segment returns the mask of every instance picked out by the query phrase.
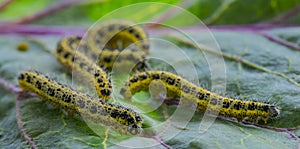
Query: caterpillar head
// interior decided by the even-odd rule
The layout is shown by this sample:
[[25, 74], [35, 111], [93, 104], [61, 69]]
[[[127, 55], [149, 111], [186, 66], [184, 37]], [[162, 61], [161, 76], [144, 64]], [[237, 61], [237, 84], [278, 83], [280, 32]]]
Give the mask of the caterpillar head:
[[269, 112], [269, 117], [270, 117], [274, 119], [279, 117], [280, 113], [280, 111], [278, 107], [274, 105], [271, 105], [269, 110], [270, 114]]
[[141, 134], [143, 130], [140, 125], [136, 124], [132, 124], [130, 125], [129, 125], [127, 129], [130, 134], [135, 135]]

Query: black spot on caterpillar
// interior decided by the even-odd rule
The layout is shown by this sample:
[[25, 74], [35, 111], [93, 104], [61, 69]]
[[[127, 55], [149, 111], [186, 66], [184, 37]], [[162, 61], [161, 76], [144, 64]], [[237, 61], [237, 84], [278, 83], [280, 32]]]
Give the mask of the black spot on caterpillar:
[[256, 101], [249, 101], [233, 99], [220, 96], [212, 92], [208, 91], [203, 88], [199, 87], [192, 83], [176, 75], [169, 72], [161, 71], [148, 71], [135, 74], [129, 78], [129, 80], [125, 82], [125, 85], [121, 88], [120, 92], [126, 99], [130, 99], [134, 94], [140, 91], [148, 91], [149, 85], [152, 81], [159, 80], [163, 83], [167, 90], [167, 97], [180, 97], [197, 105], [195, 105], [199, 111], [204, 112], [207, 108], [210, 113], [216, 113], [219, 109], [219, 115], [225, 117], [236, 118], [239, 122], [247, 118], [251, 119], [254, 122], [258, 123], [258, 118], [262, 118], [266, 124], [268, 118], [276, 118], [279, 116], [280, 112], [279, 108], [275, 105], [273, 105]]
[[133, 44], [140, 50], [147, 54], [149, 54], [149, 43], [147, 35], [143, 29], [139, 26], [131, 22], [127, 21], [124, 21], [116, 20], [114, 21], [109, 21], [101, 24], [93, 29], [90, 30], [89, 33], [88, 41], [91, 46], [93, 50], [97, 50], [108, 49], [113, 50], [117, 49], [122, 50], [124, 49], [131, 44]]
[[123, 134], [129, 134], [133, 135], [140, 134], [142, 130], [141, 126], [143, 122], [142, 118], [138, 114], [132, 110], [124, 107], [120, 105], [115, 105], [106, 103], [102, 100], [97, 100], [90, 96], [63, 85], [38, 72], [27, 71], [21, 73], [18, 78], [19, 84], [21, 89], [27, 91], [33, 92], [37, 94], [42, 98], [47, 100], [51, 103], [58, 105], [66, 110], [80, 114], [85, 118], [90, 121], [97, 124], [103, 124], [112, 128]]
[[85, 56], [79, 52], [74, 51], [78, 46], [80, 42], [81, 38], [79, 37], [68, 37], [63, 39], [58, 43], [56, 51], [56, 57], [61, 64], [67, 68], [69, 72], [73, 72], [71, 71], [74, 70], [79, 74], [92, 80], [93, 84], [94, 84], [100, 99], [105, 99], [107, 102], [110, 98], [110, 94], [112, 93], [112, 88], [111, 81], [108, 76], [107, 73], [98, 66], [91, 61]]

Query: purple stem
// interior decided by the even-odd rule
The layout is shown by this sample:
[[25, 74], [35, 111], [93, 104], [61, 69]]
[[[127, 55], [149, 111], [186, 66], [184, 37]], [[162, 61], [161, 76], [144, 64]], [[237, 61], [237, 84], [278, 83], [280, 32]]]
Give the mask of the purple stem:
[[232, 31], [247, 32], [251, 32], [262, 36], [281, 45], [285, 46], [289, 48], [296, 49], [294, 50], [300, 51], [300, 47], [299, 46], [295, 44], [284, 40], [272, 35], [265, 32], [263, 31], [265, 31], [277, 28], [284, 28], [297, 27], [293, 25], [282, 25], [264, 24], [255, 24], [253, 25], [235, 26], [212, 26], [206, 27], [198, 26], [194, 26], [186, 28], [184, 29], [187, 30], [192, 31], [203, 30], [207, 29], [219, 31]]
[[21, 134], [30, 145], [31, 147], [31, 149], [35, 149], [36, 147], [36, 146], [32, 138], [27, 135], [23, 126], [23, 123], [21, 119], [20, 112], [20, 103], [22, 98], [20, 94], [17, 98], [16, 103], [16, 116], [18, 127], [21, 133]]
[[251, 32], [255, 32], [265, 30], [263, 31], [270, 30], [278, 28], [284, 28], [299, 27], [296, 25], [289, 25], [277, 24], [279, 25], [271, 24], [251, 24], [249, 25], [226, 25], [208, 26], [193, 26], [186, 28], [193, 31], [201, 29], [219, 30], [224, 31], [234, 31]]
[[164, 99], [164, 101], [163, 102], [168, 105], [179, 105], [179, 101], [177, 101], [170, 99]]
[[0, 86], [1, 86], [5, 89], [15, 94], [22, 95], [22, 97], [27, 97], [25, 98], [34, 97], [38, 97], [36, 94], [32, 93], [23, 92], [21, 89], [15, 86], [4, 79], [2, 78], [0, 78]]
[[18, 94], [21, 92], [21, 89], [16, 87], [16, 86], [13, 85], [9, 83], [9, 82], [2, 78], [0, 78], [0, 86], [1, 86], [5, 89], [13, 93]]
[[300, 51], [300, 47], [293, 43], [289, 42], [288, 42], [277, 37], [269, 34], [265, 32], [257, 32], [257, 34], [259, 34], [268, 39], [277, 43], [293, 49]]
[[21, 99], [31, 97], [39, 97], [36, 94], [24, 92], [19, 88], [15, 86], [14, 85], [9, 83], [9, 82], [2, 78], [0, 78], [0, 86], [1, 86], [5, 89], [13, 93], [18, 95], [16, 101], [16, 114], [17, 124], [19, 129], [21, 133], [21, 134], [30, 145], [32, 149], [34, 149], [36, 148], [35, 143], [34, 143], [32, 138], [31, 138], [27, 135], [23, 126], [23, 123], [21, 119], [20, 112], [20, 105]]
[[1, 27], [0, 34], [23, 34], [28, 35], [26, 34], [33, 35], [60, 35], [65, 36], [76, 35], [81, 36], [85, 33], [85, 29], [81, 28], [69, 27], [64, 27], [48, 26], [44, 26], [26, 25], [22, 25], [4, 24], [0, 24], [0, 29]]
[[158, 136], [152, 136], [153, 139], [157, 141], [163, 146], [169, 149], [172, 149], [172, 147], [163, 142]]
[[267, 23], [275, 24], [282, 23], [290, 18], [294, 16], [300, 12], [300, 5], [297, 5], [297, 6], [290, 10], [285, 13], [282, 14], [276, 17], [272, 20]]
[[62, 0], [59, 2], [54, 4], [49, 7], [48, 8], [29, 16], [27, 16], [13, 23], [16, 24], [25, 24], [33, 22], [57, 11], [61, 9], [66, 8], [75, 4], [79, 3], [81, 1], [79, 0]]
[[6, 0], [0, 4], [0, 11], [4, 10], [4, 8], [5, 8], [15, 0]]
[[250, 125], [262, 128], [267, 129], [273, 130], [281, 132], [285, 132], [291, 136], [293, 138], [300, 142], [300, 140], [297, 135], [290, 130], [291, 129], [285, 128], [279, 128], [270, 126], [266, 126], [253, 123], [247, 122], [243, 121], [245, 122], [242, 122], [243, 124]]
[[[295, 44], [283, 40], [277, 37], [266, 33], [261, 31], [268, 30], [278, 28], [283, 28], [294, 27], [296, 26], [288, 25], [283, 25], [261, 24], [253, 24], [255, 25], [233, 26], [211, 26], [207, 27], [201, 26], [194, 26], [185, 28], [182, 30], [191, 31], [196, 31], [208, 29], [214, 30], [229, 31], [251, 32], [258, 34], [264, 37], [281, 45], [300, 51], [300, 47]], [[54, 27], [26, 25], [18, 25], [4, 24], [0, 24], [0, 34], [25, 34], [46, 35], [57, 35], [68, 36], [72, 35], [81, 36], [85, 33], [86, 29], [82, 28], [68, 27]], [[154, 34], [166, 34], [172, 32], [172, 30], [168, 29], [154, 29], [148, 28], [150, 29], [147, 29], [149, 33]]]
[[[4, 23], [0, 24], [0, 34], [9, 34], [13, 33], [20, 34], [27, 34], [46, 35], [50, 34], [57, 35], [82, 35], [86, 32], [86, 28], [72, 27], [50, 26], [27, 25], [15, 25]], [[279, 25], [265, 24], [261, 24], [259, 25], [256, 24], [252, 25], [240, 25], [236, 26], [232, 25], [218, 26], [194, 26], [183, 28], [183, 30], [188, 31], [196, 31], [210, 29], [210, 30], [223, 31], [235, 31], [252, 32], [256, 32], [264, 30], [269, 30], [279, 28], [287, 28], [296, 27], [293, 25]], [[174, 30], [168, 29], [155, 29], [147, 28], [147, 32], [155, 34], [161, 34], [170, 33]]]

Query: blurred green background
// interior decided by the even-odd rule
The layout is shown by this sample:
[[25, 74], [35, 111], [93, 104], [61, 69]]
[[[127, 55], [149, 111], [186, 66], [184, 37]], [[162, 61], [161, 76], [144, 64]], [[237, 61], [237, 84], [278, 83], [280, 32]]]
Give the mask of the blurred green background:
[[[207, 24], [211, 25], [234, 24], [248, 24], [266, 21], [300, 4], [300, 0], [188, 0], [184, 1], [176, 0], [152, 0], [148, 1], [138, 0], [128, 0], [124, 1], [120, 0], [91, 0], [76, 2], [78, 1], [73, 0], [73, 6], [62, 9], [51, 14], [40, 20], [33, 22], [34, 24], [49, 25], [59, 25], [82, 26], [87, 26], [96, 21], [104, 15], [124, 6], [142, 2], [161, 2], [181, 6], [194, 14]], [[71, 0], [65, 0], [61, 1], [57, 0], [16, 0], [4, 9], [0, 11], [0, 18], [1, 22], [12, 21], [22, 18], [22, 17], [31, 15], [59, 2], [67, 2]], [[284, 23], [289, 23], [300, 24], [300, 14], [294, 16]], [[144, 12], [139, 12], [143, 15], [150, 13], [156, 13], [154, 12], [149, 12], [146, 7]], [[6, 0], [1, 0], [0, 2], [4, 2]]]

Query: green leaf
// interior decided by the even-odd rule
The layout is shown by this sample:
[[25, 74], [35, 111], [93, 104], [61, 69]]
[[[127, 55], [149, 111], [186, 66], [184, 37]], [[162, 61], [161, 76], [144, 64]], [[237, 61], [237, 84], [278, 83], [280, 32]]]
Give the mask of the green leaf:
[[[50, 5], [58, 1], [59, 0], [44, 0], [40, 1], [30, 0], [19, 0], [13, 2], [4, 9], [0, 14], [1, 21], [10, 21], [21, 18], [25, 16], [29, 16], [30, 15], [38, 12], [41, 11], [46, 8]], [[4, 2], [5, 0], [0, 1], [0, 2]]]
[[[270, 120], [267, 126], [278, 128], [288, 128], [299, 137], [300, 133], [300, 87], [296, 85], [300, 83], [300, 52], [269, 40], [255, 33], [220, 31], [214, 31], [213, 34], [221, 49], [228, 56], [237, 56], [254, 64], [255, 66], [240, 62], [232, 58], [224, 57], [226, 69], [226, 96], [249, 100], [268, 101], [280, 107], [281, 114], [278, 119]], [[21, 118], [26, 133], [32, 138], [38, 148], [102, 148], [107, 147], [118, 148], [117, 143], [136, 141], [138, 138], [119, 138], [115, 139], [116, 133], [111, 133], [107, 141], [104, 127], [96, 133], [79, 117], [65, 115], [60, 109], [55, 109], [48, 104], [35, 98], [21, 100]], [[144, 132], [164, 132], [180, 131], [180, 133], [169, 139], [162, 137], [164, 142], [174, 148], [297, 148], [299, 143], [287, 133], [252, 126], [248, 126], [218, 118], [206, 132], [200, 134], [199, 127], [204, 113], [196, 112], [187, 126], [178, 126], [171, 121], [171, 125], [165, 125], [165, 131], [158, 127]], [[18, 87], [17, 76], [24, 70], [38, 70], [63, 83], [74, 87], [71, 78], [57, 61], [53, 53], [57, 43], [62, 37], [50, 35], [32, 36], [12, 35], [0, 35], [0, 76]], [[193, 2], [189, 10], [208, 23], [217, 24], [250, 23], [269, 19], [294, 7], [300, 0], [282, 1], [278, 0], [262, 1], [255, 0], [247, 3], [238, 0], [216, 1], [201, 0]], [[190, 61], [195, 66], [197, 74], [196, 78], [185, 78], [190, 80], [199, 81], [201, 86], [212, 91], [213, 83], [210, 65], [207, 60], [210, 54], [191, 47], [187, 47], [178, 42], [171, 41], [174, 45], [166, 46], [158, 40], [151, 41], [151, 52], [149, 57], [158, 56], [173, 59], [172, 63], [156, 59], [150, 59], [149, 62], [153, 70], [161, 70], [185, 72], [190, 74], [187, 68]], [[101, 17], [125, 5], [135, 3], [131, 1], [108, 0], [69, 7], [38, 20], [33, 23], [41, 25], [67, 25], [88, 27]], [[16, 120], [15, 95], [1, 88], [0, 93], [0, 148], [30, 148], [29, 144], [22, 138]], [[155, 101], [146, 93], [142, 92], [135, 96], [136, 100], [128, 101], [118, 100], [124, 104], [140, 110], [145, 120], [145, 128], [149, 128], [163, 123], [176, 112], [177, 106], [159, 106], [161, 101]], [[1, 21], [12, 21], [38, 12], [56, 2], [50, 1], [19, 0], [6, 7], [0, 14]], [[136, 21], [147, 21], [152, 20], [167, 10], [168, 6], [157, 8], [150, 4], [140, 9], [123, 9], [122, 13], [109, 14], [116, 18], [129, 19]], [[267, 32], [277, 37], [300, 46], [299, 27], [287, 29], [278, 29]], [[206, 45], [214, 45], [213, 41], [207, 38], [212, 34], [201, 30], [193, 29], [184, 33], [186, 33], [199, 43]], [[184, 19], [186, 14], [178, 14], [162, 21], [176, 27], [194, 24], [194, 19]], [[29, 50], [21, 52], [17, 50], [18, 43], [29, 43]], [[288, 21], [294, 23], [299, 21], [299, 15], [296, 15]], [[164, 39], [165, 32], [158, 35], [150, 35], [150, 37]], [[158, 142], [150, 138], [142, 138], [146, 141], [157, 145]], [[183, 50], [182, 57], [173, 56], [174, 52]], [[173, 31], [166, 31], [170, 35], [174, 35], [179, 38], [184, 38]], [[178, 4], [178, 0], [163, 1], [172, 4]], [[160, 30], [151, 29], [156, 33], [160, 33]], [[178, 113], [183, 115], [179, 118], [185, 118], [185, 113]], [[187, 56], [190, 60], [185, 60], [183, 56]], [[261, 120], [258, 124], [265, 125]], [[177, 65], [176, 69], [171, 65]], [[157, 147], [162, 148], [162, 144]], [[296, 83], [291, 82], [288, 78]]]
[[[299, 4], [300, 0], [288, 0], [284, 1], [278, 0], [263, 0], [265, 1], [255, 0], [248, 1], [240, 0], [220, 0], [214, 1], [204, 0], [200, 0], [189, 9], [189, 11], [196, 15], [201, 19], [203, 19], [205, 23], [212, 24], [243, 24], [259, 22], [263, 22], [267, 20], [271, 20], [272, 18], [293, 8]], [[299, 19], [291, 19], [289, 23], [299, 23]]]
[[256, 128], [247, 127], [230, 122], [222, 121], [217, 120], [209, 129], [208, 131], [200, 134], [198, 130], [199, 126], [199, 122], [195, 121], [191, 122], [188, 126], [190, 130], [185, 130], [180, 133], [180, 135], [176, 136], [166, 143], [170, 145], [175, 148], [297, 148], [297, 141], [292, 141], [288, 138], [289, 136], [285, 133], [281, 132], [277, 132]]
[[[261, 101], [268, 101], [277, 105], [281, 108], [281, 116], [267, 124], [270, 126], [288, 128], [297, 128], [296, 132], [299, 136], [300, 114], [299, 88], [282, 77], [267, 73], [240, 63], [225, 58], [226, 66], [227, 88], [226, 93], [228, 96], [249, 99], [255, 98]], [[203, 134], [199, 134], [199, 124], [203, 115], [197, 112], [187, 126], [177, 135], [169, 140], [163, 140], [169, 145], [175, 148], [211, 148], [229, 146], [227, 147], [246, 148], [297, 148], [297, 141], [286, 133], [254, 127], [246, 126], [225, 120], [217, 119], [209, 129]], [[84, 148], [102, 148], [103, 136], [99, 137], [80, 118], [72, 116], [65, 116], [62, 111], [53, 108], [47, 104], [37, 99], [27, 99], [22, 101], [21, 108], [21, 117], [26, 133], [32, 138], [38, 147], [71, 148], [77, 146]], [[31, 38], [14, 35], [0, 36], [0, 42], [1, 48], [0, 71], [1, 77], [9, 79], [11, 83], [17, 85], [17, 76], [21, 71], [30, 69], [39, 70], [61, 82], [70, 82], [70, 77], [67, 76], [65, 70], [56, 60], [52, 53], [47, 52], [47, 50], [54, 52], [55, 45], [61, 37], [51, 36], [42, 36]], [[258, 35], [250, 33], [226, 32], [217, 31], [212, 33], [214, 34], [223, 52], [229, 54], [238, 56], [270, 70], [285, 74], [299, 83], [300, 67], [299, 51], [293, 50], [268, 40]], [[16, 122], [14, 104], [17, 96], [4, 90], [0, 90], [1, 119], [0, 126], [0, 145], [5, 148], [28, 147], [28, 145], [20, 135]], [[180, 46], [195, 65], [197, 72], [200, 85], [208, 89], [211, 87], [210, 70], [202, 52], [196, 49]], [[157, 111], [142, 114], [149, 126], [158, 124], [164, 121], [166, 117], [162, 114], [166, 109], [160, 107]], [[294, 33], [300, 32], [300, 28], [275, 30], [270, 33], [288, 40], [290, 38], [299, 39]], [[152, 53], [161, 53], [162, 56], [166, 55], [165, 51], [176, 50], [171, 47], [168, 49], [160, 49], [161, 43], [153, 42], [151, 48]], [[17, 44], [24, 41], [29, 43], [29, 49], [25, 52], [21, 52], [16, 49]], [[171, 70], [168, 65], [157, 63], [159, 65], [154, 65], [153, 69], [162, 69]], [[169, 106], [167, 111], [168, 115], [172, 115], [177, 106]], [[204, 37], [195, 39], [200, 43], [209, 44]], [[140, 103], [140, 109], [145, 109], [148, 105]], [[108, 139], [106, 146], [114, 146]], [[141, 94], [139, 98], [148, 97], [148, 94]], [[36, 38], [45, 44], [37, 44]], [[200, 33], [191, 32], [189, 35], [197, 35]], [[207, 33], [201, 31], [201, 36], [205, 36]], [[153, 59], [149, 64], [156, 64]], [[178, 60], [178, 63], [184, 63], [184, 61]], [[140, 101], [133, 101], [133, 104]], [[175, 127], [174, 129], [182, 129]]]

